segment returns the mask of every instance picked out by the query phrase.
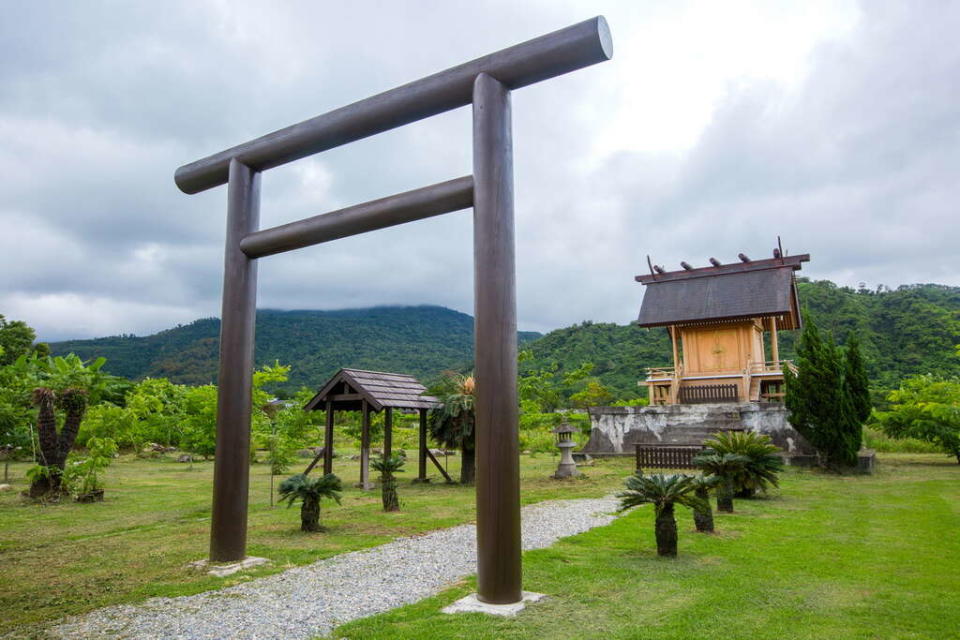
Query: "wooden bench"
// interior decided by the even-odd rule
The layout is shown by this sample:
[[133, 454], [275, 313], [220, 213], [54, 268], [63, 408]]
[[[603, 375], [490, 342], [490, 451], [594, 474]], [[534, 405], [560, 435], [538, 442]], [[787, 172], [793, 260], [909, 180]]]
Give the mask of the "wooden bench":
[[696, 468], [693, 462], [693, 458], [704, 450], [703, 445], [662, 445], [636, 444], [636, 467], [639, 474], [645, 468], [684, 469], [691, 469]]

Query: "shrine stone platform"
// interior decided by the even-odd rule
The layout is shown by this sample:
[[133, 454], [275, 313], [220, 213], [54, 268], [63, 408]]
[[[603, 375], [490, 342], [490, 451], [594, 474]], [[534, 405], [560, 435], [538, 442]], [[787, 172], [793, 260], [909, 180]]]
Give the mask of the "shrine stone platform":
[[590, 407], [591, 433], [589, 441], [580, 452], [593, 456], [634, 455], [636, 444], [657, 445], [698, 445], [718, 431], [737, 429], [756, 431], [770, 436], [774, 444], [782, 449], [787, 463], [800, 465], [809, 464], [815, 459], [815, 452], [800, 434], [796, 432], [787, 420], [788, 412], [782, 403], [743, 403], [693, 404], [679, 404], [642, 407]]

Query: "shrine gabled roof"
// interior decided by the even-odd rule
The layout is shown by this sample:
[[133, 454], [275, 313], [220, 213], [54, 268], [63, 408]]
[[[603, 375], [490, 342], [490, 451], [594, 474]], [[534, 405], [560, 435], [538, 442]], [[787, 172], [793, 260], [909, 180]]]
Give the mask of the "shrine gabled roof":
[[425, 394], [426, 388], [412, 375], [371, 371], [347, 368], [343, 368], [332, 377], [304, 407], [305, 410], [315, 410], [324, 408], [328, 400], [333, 401], [335, 410], [357, 410], [361, 408], [363, 399], [367, 401], [372, 410], [379, 411], [384, 408], [417, 409], [429, 409], [439, 406], [439, 401], [434, 397]]
[[779, 327], [784, 329], [799, 328], [801, 320], [796, 286], [793, 272], [800, 269], [801, 263], [809, 260], [809, 254], [801, 255], [638, 276], [635, 278], [647, 286], [637, 324], [647, 327], [734, 320], [761, 317], [780, 317]]

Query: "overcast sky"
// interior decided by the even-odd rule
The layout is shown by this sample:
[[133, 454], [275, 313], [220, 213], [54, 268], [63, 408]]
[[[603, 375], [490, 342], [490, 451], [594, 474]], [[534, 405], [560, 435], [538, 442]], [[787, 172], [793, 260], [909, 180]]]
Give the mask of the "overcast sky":
[[[738, 252], [765, 258], [781, 235], [787, 251], [813, 255], [802, 274], [855, 287], [930, 282], [960, 285], [956, 262], [960, 184], [960, 2], [703, 2], [651, 1], [599, 2], [261, 2], [170, 0], [158, 2], [10, 2], [0, 22], [0, 314], [29, 322], [45, 340], [149, 332], [219, 313], [226, 187], [188, 197], [175, 187], [172, 173], [182, 164], [408, 81], [602, 13], [611, 25], [614, 60], [514, 92], [514, 123], [519, 317], [521, 328], [545, 331], [588, 319], [626, 323], [635, 317], [643, 292], [632, 276], [646, 271], [646, 255], [674, 270], [682, 259], [703, 266], [710, 256], [733, 262]], [[472, 314], [472, 240], [468, 211], [260, 260], [259, 308], [328, 309], [390, 304], [442, 304]], [[470, 109], [464, 108], [266, 173], [260, 226], [267, 227], [470, 173]]]

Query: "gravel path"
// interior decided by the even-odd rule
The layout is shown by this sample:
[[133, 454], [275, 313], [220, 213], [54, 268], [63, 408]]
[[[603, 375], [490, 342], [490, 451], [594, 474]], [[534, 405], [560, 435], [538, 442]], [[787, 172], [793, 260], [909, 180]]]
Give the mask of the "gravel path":
[[[99, 639], [112, 638], [147, 640], [205, 640], [222, 639], [251, 640], [298, 640], [329, 633], [337, 625], [415, 602], [435, 594], [456, 581], [476, 572], [476, 526], [463, 525], [415, 537], [399, 539], [371, 549], [339, 555], [229, 588], [176, 598], [154, 598], [140, 604], [109, 607], [70, 620], [51, 630], [54, 637]], [[560, 538], [576, 534], [613, 521], [616, 500], [609, 498], [542, 502], [522, 508], [522, 537], [524, 550], [548, 547]]]

